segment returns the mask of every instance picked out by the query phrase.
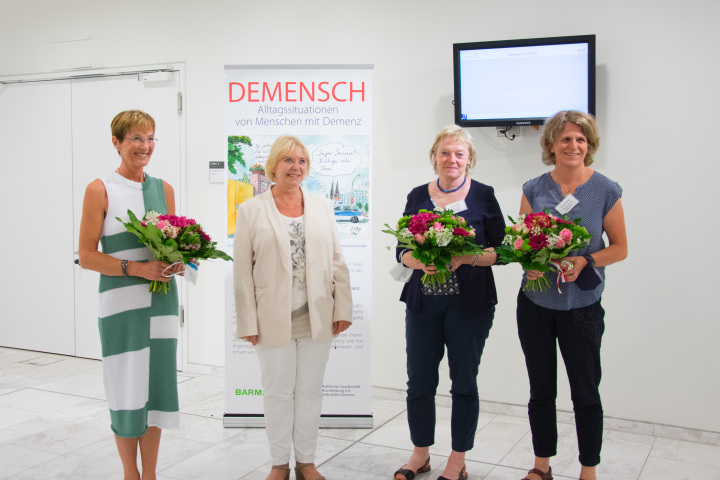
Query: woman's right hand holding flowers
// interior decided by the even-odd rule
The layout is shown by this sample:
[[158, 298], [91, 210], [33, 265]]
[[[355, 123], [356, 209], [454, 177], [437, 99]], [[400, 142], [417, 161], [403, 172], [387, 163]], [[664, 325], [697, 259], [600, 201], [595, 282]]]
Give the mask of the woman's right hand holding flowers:
[[437, 274], [437, 269], [434, 264], [426, 266], [420, 261], [413, 257], [411, 251], [406, 251], [403, 255], [401, 259], [403, 264], [408, 267], [414, 269], [423, 270], [424, 273], [431, 275]]
[[537, 270], [525, 270], [528, 281], [531, 281], [536, 280], [543, 277], [545, 273]]
[[153, 281], [168, 282], [172, 278], [172, 274], [175, 274], [184, 272], [184, 265], [180, 263], [175, 264], [170, 268], [170, 264], [161, 261], [153, 260], [153, 261], [141, 263], [139, 262], [131, 262], [128, 266], [128, 274], [131, 276], [138, 276]]

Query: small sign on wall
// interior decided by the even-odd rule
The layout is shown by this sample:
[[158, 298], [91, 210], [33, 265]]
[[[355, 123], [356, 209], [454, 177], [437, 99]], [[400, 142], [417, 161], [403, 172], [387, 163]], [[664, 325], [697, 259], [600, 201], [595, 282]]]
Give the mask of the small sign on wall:
[[209, 183], [225, 183], [225, 161], [209, 161]]

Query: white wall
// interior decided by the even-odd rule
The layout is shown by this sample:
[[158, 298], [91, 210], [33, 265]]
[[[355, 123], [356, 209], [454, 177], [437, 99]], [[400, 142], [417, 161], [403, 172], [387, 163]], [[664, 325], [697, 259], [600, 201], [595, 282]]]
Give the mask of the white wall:
[[[711, 211], [719, 169], [716, 145], [706, 139], [720, 128], [716, 23], [720, 6], [715, 0], [572, 2], [556, 0], [501, 3], [483, 0], [446, 2], [367, 0], [358, 3], [318, 0], [302, 2], [143, 1], [127, 0], [123, 2], [30, 0], [25, 2], [2, 0], [0, 27], [0, 76], [51, 71], [68, 52], [50, 44], [53, 39], [91, 35], [87, 59], [96, 68], [183, 61], [187, 63], [187, 214], [201, 219], [210, 232], [225, 231], [225, 193], [223, 185], [208, 183], [208, 160], [225, 160], [223, 114], [227, 95], [222, 81], [224, 64], [374, 64], [373, 199], [376, 231], [386, 222], [393, 223], [402, 211], [407, 191], [433, 177], [425, 155], [437, 131], [452, 120], [452, 43], [461, 42], [595, 33], [598, 46], [598, 118], [602, 140], [595, 167], [622, 185], [630, 245], [629, 260], [608, 269], [608, 286], [603, 300], [607, 313], [603, 350], [604, 378], [601, 386], [607, 416], [720, 432], [716, 405], [720, 396], [719, 319], [715, 305], [718, 259], [712, 251], [719, 229]], [[496, 269], [500, 303], [481, 367], [481, 399], [525, 405], [528, 389], [522, 354], [515, 334], [514, 309], [520, 274], [516, 265]], [[377, 232], [373, 257], [373, 385], [404, 389], [404, 308], [397, 300], [400, 288], [385, 272], [394, 257], [384, 247], [390, 240]], [[517, 214], [522, 182], [547, 170], [539, 161], [538, 133], [527, 127], [514, 143], [496, 138], [492, 129], [472, 129], [480, 156], [473, 177], [494, 186], [505, 214]], [[190, 363], [223, 365], [224, 302], [222, 264], [205, 264], [199, 286], [189, 292]], [[559, 407], [570, 410], [569, 395], [563, 385]], [[446, 394], [450, 385], [444, 380], [439, 391]]]

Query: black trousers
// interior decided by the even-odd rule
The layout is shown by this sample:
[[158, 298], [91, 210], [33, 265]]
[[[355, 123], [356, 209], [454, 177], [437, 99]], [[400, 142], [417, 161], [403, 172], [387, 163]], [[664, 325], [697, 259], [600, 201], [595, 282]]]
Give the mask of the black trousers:
[[604, 311], [599, 301], [589, 306], [565, 311], [543, 308], [533, 303], [520, 291], [517, 304], [517, 320], [519, 337], [525, 357], [530, 384], [530, 398], [528, 409], [533, 441], [534, 454], [538, 457], [551, 457], [557, 454], [556, 398], [557, 394], [557, 342], [564, 361], [571, 391], [579, 449], [579, 461], [584, 466], [594, 466], [600, 463], [603, 426], [603, 413], [599, 390], [601, 375], [600, 348], [604, 327]]
[[426, 447], [434, 444], [436, 418], [435, 397], [439, 379], [439, 365], [447, 348], [452, 400], [451, 423], [452, 450], [463, 453], [473, 448], [479, 413], [479, 400], [477, 378], [481, 356], [493, 322], [495, 306], [468, 317], [464, 312], [457, 295], [422, 295], [420, 313], [406, 312], [406, 344], [408, 380], [407, 385], [407, 414], [412, 444], [419, 447]]

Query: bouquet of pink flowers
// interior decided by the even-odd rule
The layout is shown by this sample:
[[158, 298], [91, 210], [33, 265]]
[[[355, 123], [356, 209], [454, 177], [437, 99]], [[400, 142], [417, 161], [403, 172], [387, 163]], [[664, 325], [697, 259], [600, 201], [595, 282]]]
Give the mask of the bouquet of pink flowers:
[[405, 216], [400, 219], [395, 230], [385, 223], [387, 230], [381, 230], [396, 237], [399, 246], [413, 251], [412, 256], [427, 266], [434, 264], [438, 272], [432, 275], [425, 274], [422, 278], [423, 284], [439, 285], [446, 281], [448, 273], [446, 266], [450, 263], [452, 257], [457, 256], [483, 253], [483, 247], [474, 243], [475, 231], [473, 227], [469, 226], [464, 218], [453, 214], [453, 210], [441, 210], [437, 213], [422, 209], [417, 214]]
[[[135, 234], [153, 253], [155, 259], [170, 264], [181, 262], [186, 265], [191, 261], [195, 263], [199, 260], [218, 258], [232, 261], [231, 257], [222, 251], [216, 248], [216, 245], [195, 220], [183, 216], [169, 215], [163, 215], [151, 210], [146, 213], [143, 219], [139, 220], [133, 212], [128, 210], [129, 221], [125, 223], [119, 217], [115, 218], [122, 223], [130, 233]], [[168, 282], [151, 281], [149, 291], [156, 293], [168, 293]]]
[[[495, 251], [502, 262], [511, 263], [515, 262], [520, 263], [525, 270], [535, 270], [546, 272], [552, 267], [558, 270], [558, 286], [560, 281], [564, 281], [564, 272], [570, 268], [570, 263], [558, 261], [567, 256], [571, 250], [576, 250], [588, 245], [592, 235], [583, 227], [579, 226], [580, 218], [570, 222], [566, 214], [561, 217], [553, 216], [547, 209], [543, 212], [524, 214], [515, 219], [508, 217], [513, 224], [505, 228], [506, 235], [501, 246], [497, 247]], [[547, 278], [543, 277], [525, 283], [524, 290], [543, 291], [550, 286]]]

